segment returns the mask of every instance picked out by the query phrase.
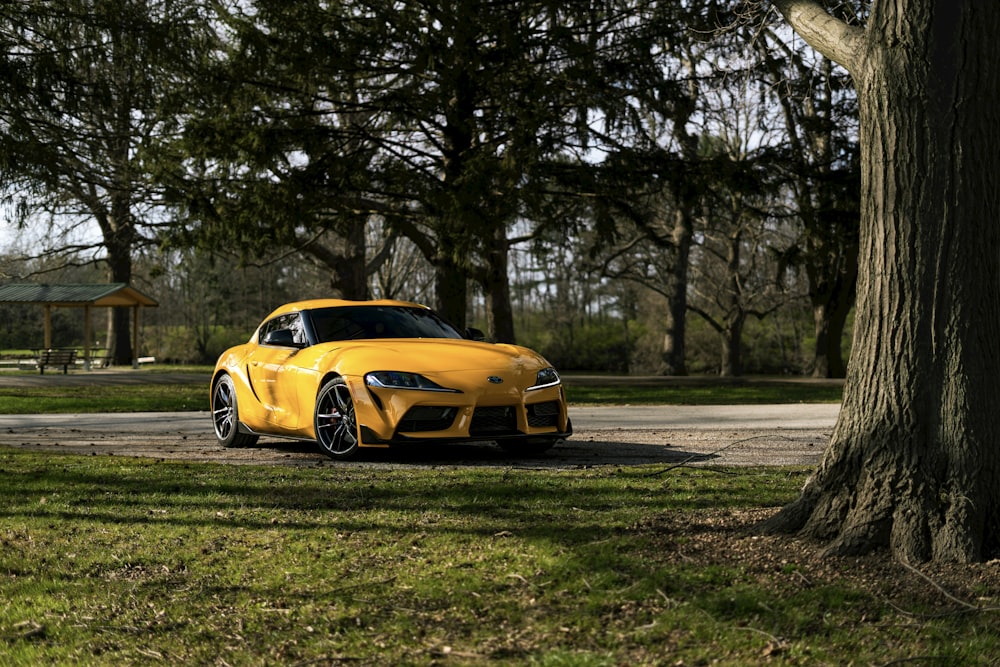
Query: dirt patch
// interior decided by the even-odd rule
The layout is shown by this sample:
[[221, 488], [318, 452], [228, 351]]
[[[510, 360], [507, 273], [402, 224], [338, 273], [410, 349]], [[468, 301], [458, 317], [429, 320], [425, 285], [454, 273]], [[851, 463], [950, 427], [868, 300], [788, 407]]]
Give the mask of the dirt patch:
[[[662, 536], [661, 550], [672, 558], [704, 568], [737, 566], [749, 579], [764, 582], [779, 595], [794, 595], [796, 591], [818, 590], [837, 585], [863, 593], [868, 599], [858, 601], [858, 605], [868, 610], [853, 621], [857, 627], [868, 626], [890, 630], [896, 623], [917, 627], [933, 621], [951, 619], [961, 626], [977, 615], [986, 615], [991, 626], [1000, 610], [1000, 559], [977, 563], [925, 563], [912, 566], [898, 562], [885, 550], [855, 557], [822, 557], [822, 544], [800, 537], [758, 535], [755, 529], [758, 524], [775, 513], [777, 509], [721, 509], [696, 513], [660, 513], [637, 528]], [[775, 637], [771, 648], [779, 654], [782, 649], [782, 639]], [[948, 660], [929, 660], [934, 664], [945, 664]]]

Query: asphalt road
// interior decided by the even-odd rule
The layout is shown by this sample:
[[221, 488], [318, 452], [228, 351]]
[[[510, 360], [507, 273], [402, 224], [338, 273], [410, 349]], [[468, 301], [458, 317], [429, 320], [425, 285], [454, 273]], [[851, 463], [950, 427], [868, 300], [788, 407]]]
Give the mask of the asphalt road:
[[816, 465], [824, 450], [840, 409], [836, 403], [732, 406], [611, 406], [570, 408], [575, 435], [542, 456], [526, 459], [512, 457], [490, 443], [468, 445], [424, 446], [386, 451], [374, 450], [353, 463], [334, 462], [316, 451], [314, 444], [263, 438], [256, 447], [247, 449], [225, 449], [216, 444], [209, 413], [203, 412], [0, 416], [0, 445], [48, 451], [212, 461], [237, 464], [344, 465], [392, 466], [397, 465], [481, 465], [551, 467], [658, 464], [727, 465]]

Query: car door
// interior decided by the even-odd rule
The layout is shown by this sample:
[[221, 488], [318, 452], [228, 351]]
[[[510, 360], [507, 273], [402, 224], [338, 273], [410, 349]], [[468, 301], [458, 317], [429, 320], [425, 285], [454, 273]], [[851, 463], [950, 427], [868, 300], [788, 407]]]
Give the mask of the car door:
[[[284, 372], [295, 367], [295, 357], [307, 343], [300, 315], [296, 312], [274, 318], [261, 328], [257, 347], [248, 365], [248, 372], [256, 393], [267, 412], [267, 421], [283, 429], [296, 426], [298, 409], [293, 383], [287, 380], [298, 374]], [[286, 332], [291, 332], [290, 338]]]

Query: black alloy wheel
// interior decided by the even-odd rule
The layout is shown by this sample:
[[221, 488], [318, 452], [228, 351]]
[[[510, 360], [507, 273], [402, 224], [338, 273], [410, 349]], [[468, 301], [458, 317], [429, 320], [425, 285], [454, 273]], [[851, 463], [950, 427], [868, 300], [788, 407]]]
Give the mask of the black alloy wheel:
[[218, 378], [213, 388], [211, 396], [211, 408], [214, 428], [218, 441], [223, 447], [232, 448], [250, 447], [256, 444], [258, 436], [239, 432], [239, 417], [236, 392], [232, 379], [227, 373]]
[[326, 383], [321, 389], [317, 397], [315, 415], [315, 431], [317, 443], [325, 454], [334, 459], [345, 460], [354, 457], [359, 447], [358, 430], [352, 396], [344, 378], [338, 377]]

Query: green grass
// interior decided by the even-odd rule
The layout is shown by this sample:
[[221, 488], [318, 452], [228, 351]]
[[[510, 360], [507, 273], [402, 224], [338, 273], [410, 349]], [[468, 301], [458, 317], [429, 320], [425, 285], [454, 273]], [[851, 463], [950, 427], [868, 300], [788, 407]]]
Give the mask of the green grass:
[[717, 384], [638, 386], [575, 386], [570, 379], [567, 383], [567, 398], [573, 404], [634, 404], [715, 405], [840, 402], [843, 388], [839, 385], [798, 383], [752, 384]]
[[185, 411], [209, 410], [209, 393], [207, 375], [205, 382], [189, 383], [122, 385], [89, 385], [81, 386], [59, 385], [28, 387], [0, 387], [0, 414], [45, 413], [73, 413]]
[[[208, 386], [211, 369], [204, 367], [185, 367], [156, 366], [143, 369], [124, 385], [84, 384], [66, 384], [57, 379], [50, 384], [34, 386], [0, 387], [0, 414], [175, 411], [199, 411], [208, 409]], [[567, 399], [574, 404], [649, 404], [744, 404], [767, 403], [834, 402], [840, 401], [842, 389], [838, 384], [800, 382], [756, 381], [729, 382], [708, 380], [667, 382], [650, 384], [648, 380], [614, 385], [600, 384], [600, 380], [581, 381], [567, 378]], [[183, 373], [184, 381], [164, 383], [161, 376], [168, 373]], [[74, 373], [74, 380], [85, 373], [81, 371]]]
[[778, 538], [750, 537], [732, 517], [745, 508], [770, 508], [793, 499], [806, 473], [801, 469], [709, 470], [678, 469], [663, 477], [654, 468], [551, 470], [484, 468], [360, 468], [330, 464], [306, 468], [272, 468], [42, 454], [0, 449], [0, 473], [5, 481], [0, 510], [0, 663], [10, 667], [49, 664], [107, 665], [184, 664], [614, 665], [881, 664], [934, 655], [940, 664], [986, 664], [1000, 657], [1000, 624], [995, 614], [913, 619], [880, 594], [836, 575], [822, 578], [786, 555], [769, 555]]

